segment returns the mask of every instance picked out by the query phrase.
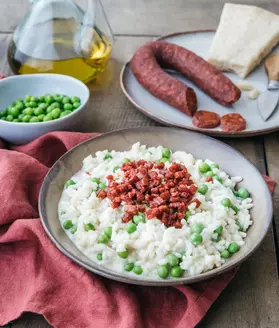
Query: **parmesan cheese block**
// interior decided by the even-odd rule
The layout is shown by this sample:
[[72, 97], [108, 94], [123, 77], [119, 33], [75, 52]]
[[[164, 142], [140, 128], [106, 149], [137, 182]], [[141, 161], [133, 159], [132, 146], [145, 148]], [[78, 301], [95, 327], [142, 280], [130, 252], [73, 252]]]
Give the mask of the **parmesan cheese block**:
[[245, 78], [260, 62], [272, 49], [279, 41], [279, 16], [275, 14], [254, 6], [225, 3], [218, 28], [209, 51], [208, 61], [223, 71], [232, 71], [238, 74], [240, 77]]

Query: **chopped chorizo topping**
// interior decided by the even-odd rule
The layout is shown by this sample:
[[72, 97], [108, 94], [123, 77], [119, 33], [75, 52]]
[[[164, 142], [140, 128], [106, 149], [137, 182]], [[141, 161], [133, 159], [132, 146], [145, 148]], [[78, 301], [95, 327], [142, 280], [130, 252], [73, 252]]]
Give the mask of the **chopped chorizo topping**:
[[[185, 166], [175, 162], [167, 169], [164, 163], [155, 164], [142, 160], [122, 164], [121, 170], [125, 173], [122, 181], [118, 182], [114, 181], [111, 174], [107, 177], [108, 181], [107, 191], [101, 191], [97, 196], [103, 199], [104, 194], [111, 200], [111, 207], [117, 208], [124, 204], [124, 215], [121, 221], [127, 222], [140, 212], [145, 213], [148, 219], [158, 218], [166, 227], [173, 226], [177, 228], [182, 228], [181, 221], [185, 216], [188, 209], [188, 205], [192, 202], [196, 202], [196, 208], [200, 205], [199, 201], [192, 198], [198, 188], [193, 182]], [[101, 196], [99, 196], [101, 192], [104, 192]]]

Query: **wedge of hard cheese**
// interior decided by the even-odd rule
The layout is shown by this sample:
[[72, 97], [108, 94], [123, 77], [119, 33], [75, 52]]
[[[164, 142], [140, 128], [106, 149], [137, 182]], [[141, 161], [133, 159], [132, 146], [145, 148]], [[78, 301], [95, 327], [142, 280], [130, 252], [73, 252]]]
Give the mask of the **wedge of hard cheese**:
[[245, 78], [260, 62], [272, 49], [279, 41], [279, 16], [275, 14], [254, 6], [242, 5], [226, 3], [223, 9], [218, 28], [209, 51], [208, 61], [223, 71], [232, 71], [238, 74], [240, 77]]

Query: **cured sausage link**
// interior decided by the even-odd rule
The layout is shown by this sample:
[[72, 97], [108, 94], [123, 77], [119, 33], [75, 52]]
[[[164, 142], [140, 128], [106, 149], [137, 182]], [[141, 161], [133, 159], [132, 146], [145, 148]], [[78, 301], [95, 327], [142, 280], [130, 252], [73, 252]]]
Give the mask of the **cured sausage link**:
[[155, 43], [148, 43], [137, 50], [131, 62], [131, 67], [132, 71], [139, 83], [153, 95], [184, 113], [192, 117], [197, 109], [197, 98], [194, 90], [165, 72], [159, 65], [157, 61], [160, 61], [161, 57], [161, 48], [154, 47]]
[[[196, 109], [194, 103], [196, 104], [196, 97], [194, 97], [194, 91], [179, 81], [171, 77], [161, 69], [159, 63], [163, 66], [174, 70], [181, 73], [190, 80], [211, 97], [224, 106], [229, 106], [238, 100], [241, 95], [241, 91], [220, 70], [192, 52], [182, 47], [163, 41], [154, 41], [146, 44], [139, 48], [132, 59], [131, 66], [133, 72], [137, 80], [141, 84], [151, 93], [157, 97], [191, 116], [195, 113]], [[182, 102], [182, 92], [186, 98]], [[192, 92], [186, 92], [189, 88]], [[189, 106], [184, 106], [189, 102]]]

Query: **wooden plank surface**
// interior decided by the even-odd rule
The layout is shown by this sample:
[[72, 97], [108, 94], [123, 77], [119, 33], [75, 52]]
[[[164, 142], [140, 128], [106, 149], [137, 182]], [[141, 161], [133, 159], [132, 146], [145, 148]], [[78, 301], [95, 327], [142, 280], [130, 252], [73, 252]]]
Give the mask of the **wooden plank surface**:
[[[221, 11], [225, 2], [231, 2], [255, 5], [279, 13], [278, 4], [278, 0], [239, 0], [235, 1], [213, 0], [143, 0], [102, 0], [103, 4], [113, 31], [116, 34], [141, 35], [158, 35], [187, 30], [200, 29], [216, 28], [218, 23]], [[5, 32], [12, 32], [15, 28], [20, 20], [28, 10], [28, 0], [0, 0], [0, 13], [6, 13], [1, 15], [0, 26], [0, 31]], [[85, 9], [87, 0], [75, 0]]]
[[[221, 10], [225, 1], [219, 0], [176, 0], [172, 1], [164, 0], [117, 0], [103, 0], [114, 33], [118, 35], [115, 40], [113, 58], [105, 75], [99, 79], [97, 83], [90, 86], [92, 93], [90, 101], [90, 108], [82, 130], [103, 132], [128, 127], [157, 125], [156, 123], [143, 115], [132, 106], [122, 93], [119, 82], [119, 74], [124, 61], [128, 60], [139, 45], [153, 38], [151, 36], [184, 30], [212, 28], [217, 26]], [[278, 327], [279, 317], [278, 304], [279, 290], [273, 229], [271, 229], [260, 248], [246, 262], [242, 264], [236, 276], [212, 307], [198, 327], [231, 328], [251, 328], [255, 327], [266, 328], [273, 328]], [[271, 177], [279, 182], [279, 134], [276, 133], [266, 137], [232, 140], [226, 139], [222, 140], [240, 151], [255, 164], [262, 173], [266, 173], [266, 166]], [[0, 23], [0, 72], [5, 74], [9, 73], [5, 52], [13, 30], [27, 9], [27, 0], [0, 0], [0, 7], [1, 18]], [[50, 326], [41, 316], [33, 314], [25, 314], [11, 325], [12, 328], [35, 327], [45, 328]], [[247, 0], [235, 2], [257, 5], [279, 13], [279, 0]], [[279, 195], [276, 188], [274, 212], [275, 216], [275, 229], [279, 214]], [[85, 3], [87, 0], [80, 0], [79, 3]]]

